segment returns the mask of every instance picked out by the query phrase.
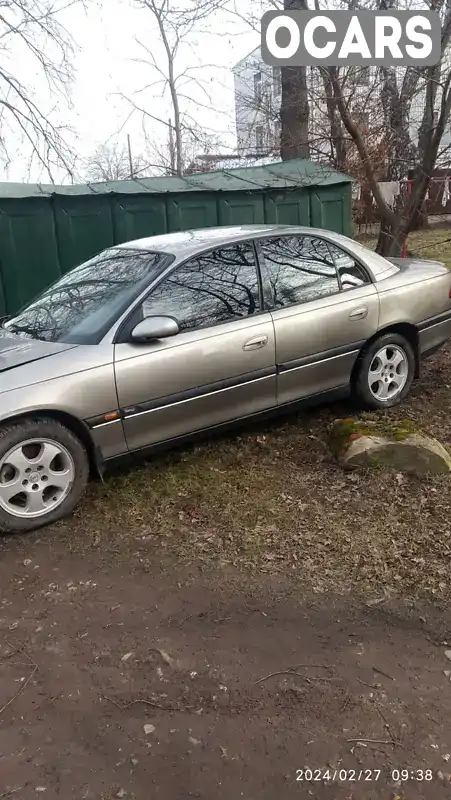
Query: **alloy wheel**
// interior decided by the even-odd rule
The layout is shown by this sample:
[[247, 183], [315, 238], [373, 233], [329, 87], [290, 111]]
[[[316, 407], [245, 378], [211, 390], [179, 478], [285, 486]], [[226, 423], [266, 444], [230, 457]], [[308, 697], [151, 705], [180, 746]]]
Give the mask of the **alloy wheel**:
[[55, 440], [40, 438], [33, 438], [22, 442], [9, 450], [0, 460], [0, 507], [12, 516], [20, 518], [34, 518], [44, 516], [59, 506], [70, 492], [75, 476], [75, 466], [73, 458], [65, 446]]
[[392, 343], [381, 348], [375, 355], [371, 363], [368, 374], [368, 383], [371, 394], [379, 401], [384, 402], [391, 400], [401, 393], [406, 383], [408, 377], [409, 365], [407, 355], [401, 347]]

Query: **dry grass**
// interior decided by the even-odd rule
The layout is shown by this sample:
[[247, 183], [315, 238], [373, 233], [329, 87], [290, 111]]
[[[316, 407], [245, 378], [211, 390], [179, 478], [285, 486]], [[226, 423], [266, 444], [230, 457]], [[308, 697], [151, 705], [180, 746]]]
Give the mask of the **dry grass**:
[[451, 230], [435, 228], [424, 232], [417, 232], [410, 234], [408, 241], [408, 247], [424, 258], [437, 259], [443, 261], [451, 269]]
[[[439, 228], [431, 228], [430, 230], [411, 233], [408, 238], [407, 247], [413, 252], [423, 258], [443, 261], [451, 270], [451, 229]], [[370, 248], [374, 248], [376, 244], [377, 239], [373, 237], [361, 237], [361, 241]]]

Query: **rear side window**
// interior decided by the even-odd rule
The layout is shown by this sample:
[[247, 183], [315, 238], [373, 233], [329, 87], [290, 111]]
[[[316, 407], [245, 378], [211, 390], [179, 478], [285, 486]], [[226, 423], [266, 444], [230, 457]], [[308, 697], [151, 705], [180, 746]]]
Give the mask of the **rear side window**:
[[328, 242], [328, 245], [331, 256], [337, 271], [341, 289], [344, 291], [370, 283], [370, 279], [361, 265], [350, 255], [334, 245]]
[[273, 308], [281, 308], [291, 305], [303, 303], [338, 293], [340, 289], [335, 264], [327, 242], [319, 238], [307, 236], [289, 236], [259, 241], [263, 263], [266, 273], [266, 279], [269, 283], [271, 288]]

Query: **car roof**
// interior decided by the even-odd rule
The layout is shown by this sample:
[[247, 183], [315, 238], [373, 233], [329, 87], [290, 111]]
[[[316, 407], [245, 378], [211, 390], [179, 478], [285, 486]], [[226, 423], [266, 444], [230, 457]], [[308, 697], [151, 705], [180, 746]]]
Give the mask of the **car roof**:
[[189, 230], [154, 236], [123, 243], [118, 247], [168, 252], [177, 256], [185, 257], [208, 248], [256, 238], [267, 235], [287, 235], [295, 233], [312, 233], [315, 229], [304, 227], [281, 225], [255, 225], [212, 227]]
[[237, 242], [269, 236], [292, 235], [305, 235], [321, 237], [339, 246], [352, 255], [362, 260], [371, 271], [374, 279], [379, 280], [399, 272], [399, 268], [366, 247], [361, 243], [342, 234], [329, 230], [305, 226], [268, 224], [248, 224], [250, 225], [216, 227], [195, 229], [154, 236], [123, 243], [115, 247], [167, 252], [177, 257], [175, 263], [194, 256], [211, 247], [227, 245]]

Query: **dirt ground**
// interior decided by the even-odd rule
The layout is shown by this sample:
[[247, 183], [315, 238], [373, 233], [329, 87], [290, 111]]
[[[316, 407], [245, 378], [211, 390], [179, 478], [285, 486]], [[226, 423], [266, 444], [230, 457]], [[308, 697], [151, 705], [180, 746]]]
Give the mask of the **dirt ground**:
[[[0, 550], [0, 798], [63, 800], [189, 800], [270, 800], [286, 798], [376, 799], [451, 798], [451, 662], [444, 653], [451, 648], [450, 524], [451, 488], [443, 478], [420, 481], [385, 472], [345, 476], [324, 452], [324, 432], [330, 419], [351, 409], [344, 407], [320, 410], [265, 428], [165, 457], [91, 489], [73, 518], [33, 535], [2, 538]], [[423, 419], [450, 444], [448, 352], [431, 362], [402, 413], [417, 421]], [[398, 783], [395, 770], [407, 770], [408, 780]]]
[[[247, 587], [237, 573], [204, 577], [191, 571], [130, 574], [121, 569], [106, 571], [94, 562], [71, 557], [43, 535], [29, 540], [28, 557], [19, 559], [13, 543], [3, 552], [0, 570], [2, 591], [0, 625], [0, 797], [93, 800], [120, 798], [176, 800], [311, 798], [451, 798], [451, 691], [445, 642], [451, 638], [451, 617], [425, 607], [353, 605], [349, 599], [300, 597], [286, 580]], [[391, 771], [405, 769], [424, 780], [409, 779], [400, 787]]]

